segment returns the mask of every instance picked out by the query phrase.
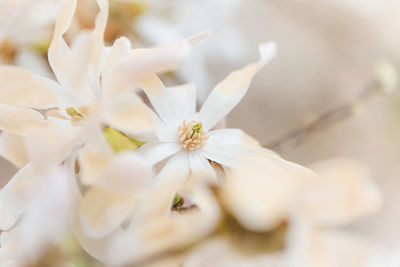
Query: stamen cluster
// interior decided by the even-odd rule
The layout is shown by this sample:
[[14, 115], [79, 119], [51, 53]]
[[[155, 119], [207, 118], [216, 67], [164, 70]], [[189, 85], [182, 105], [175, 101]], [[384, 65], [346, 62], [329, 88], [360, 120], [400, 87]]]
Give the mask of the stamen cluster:
[[183, 123], [178, 127], [179, 135], [179, 139], [181, 143], [183, 148], [189, 150], [195, 150], [204, 147], [204, 146], [209, 138], [208, 134], [202, 130], [202, 124], [198, 122], [194, 121], [189, 122], [185, 121], [183, 121]]

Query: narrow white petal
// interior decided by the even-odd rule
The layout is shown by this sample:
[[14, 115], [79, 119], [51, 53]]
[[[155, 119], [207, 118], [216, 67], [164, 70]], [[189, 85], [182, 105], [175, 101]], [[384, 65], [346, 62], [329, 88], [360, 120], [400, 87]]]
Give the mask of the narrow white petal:
[[192, 175], [196, 177], [200, 177], [208, 179], [212, 182], [217, 182], [217, 177], [216, 173], [208, 161], [200, 151], [190, 151], [192, 152], [188, 152], [190, 168]]
[[163, 87], [161, 94], [147, 94], [151, 103], [161, 118], [169, 127], [173, 127], [177, 128], [184, 120], [191, 120], [194, 116], [196, 109], [196, 89], [194, 84], [184, 84], [184, 85], [173, 87]]
[[203, 155], [208, 159], [216, 162], [224, 166], [230, 166], [240, 152], [241, 144], [244, 134], [240, 129], [221, 129], [219, 130], [214, 130], [209, 132], [209, 138], [206, 145], [201, 150]]
[[145, 158], [146, 161], [151, 165], [153, 165], [159, 162], [176, 153], [182, 149], [182, 147], [179, 143], [175, 142], [162, 142], [154, 141], [156, 142], [151, 142], [144, 145], [139, 148], [138, 153]]
[[272, 43], [268, 43], [260, 45], [260, 60], [241, 69], [234, 71], [215, 87], [203, 105], [198, 115], [198, 121], [203, 123], [205, 129], [207, 130], [211, 128], [224, 118], [240, 101], [246, 93], [251, 81], [254, 76], [275, 54], [275, 45]]

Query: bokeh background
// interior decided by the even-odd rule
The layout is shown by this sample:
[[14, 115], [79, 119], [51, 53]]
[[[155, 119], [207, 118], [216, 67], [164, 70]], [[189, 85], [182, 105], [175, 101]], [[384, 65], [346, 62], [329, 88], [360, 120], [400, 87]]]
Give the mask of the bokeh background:
[[[396, 0], [218, 0], [185, 0], [115, 1], [109, 16], [125, 19], [121, 25], [110, 26], [110, 40], [122, 34], [128, 34], [138, 46], [151, 45], [193, 34], [200, 30], [210, 28], [214, 30], [213, 38], [199, 45], [183, 65], [179, 72], [171, 75], [174, 82], [194, 81], [198, 85], [200, 99], [204, 99], [215, 84], [233, 70], [257, 58], [257, 44], [267, 41], [276, 41], [279, 55], [256, 77], [244, 99], [228, 118], [228, 126], [242, 128], [267, 146], [289, 132], [302, 126], [306, 122], [353, 100], [358, 94], [375, 76], [374, 66], [378, 59], [385, 58], [400, 68], [400, 1]], [[338, 121], [330, 127], [309, 135], [298, 146], [281, 152], [282, 156], [297, 163], [307, 165], [320, 160], [344, 156], [358, 159], [370, 166], [371, 174], [383, 191], [385, 204], [379, 212], [348, 226], [347, 230], [365, 235], [387, 246], [397, 246], [400, 239], [400, 141], [400, 89], [389, 96], [377, 96], [359, 107], [352, 117]], [[96, 10], [94, 0], [79, 0], [83, 7], [81, 27], [91, 27]], [[9, 162], [0, 160], [0, 181], [3, 186], [16, 170]], [[136, 1], [139, 11], [125, 16], [117, 6]]]

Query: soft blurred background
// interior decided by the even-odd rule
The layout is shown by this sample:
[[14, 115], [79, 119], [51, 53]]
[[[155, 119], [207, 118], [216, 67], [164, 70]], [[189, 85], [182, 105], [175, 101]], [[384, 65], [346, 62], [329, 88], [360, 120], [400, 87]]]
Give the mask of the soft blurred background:
[[[138, 46], [151, 45], [193, 34], [200, 30], [210, 28], [214, 30], [213, 38], [197, 47], [192, 55], [186, 60], [178, 73], [170, 75], [175, 82], [195, 81], [198, 86], [200, 99], [204, 99], [215, 84], [233, 70], [256, 59], [258, 43], [274, 40], [278, 47], [278, 56], [254, 80], [246, 97], [228, 118], [228, 127], [239, 127], [256, 137], [262, 144], [267, 146], [313, 119], [354, 100], [358, 94], [375, 76], [374, 66], [378, 59], [383, 58], [400, 68], [400, 2], [396, 0], [282, 0], [278, 1], [258, 0], [179, 0], [119, 1], [113, 0], [110, 12], [111, 20], [107, 37], [111, 41], [121, 35], [128, 35]], [[385, 204], [379, 213], [356, 222], [347, 229], [365, 235], [387, 246], [397, 246], [400, 239], [400, 212], [398, 206], [400, 202], [400, 90], [388, 96], [377, 96], [361, 105], [351, 117], [337, 121], [329, 127], [311, 134], [297, 146], [280, 151], [284, 158], [306, 165], [320, 160], [344, 156], [359, 159], [370, 167], [372, 175], [383, 191]], [[94, 1], [80, 0], [81, 20], [76, 22], [76, 28], [90, 27], [97, 10]], [[17, 169], [3, 159], [0, 163], [0, 180], [4, 185]]]

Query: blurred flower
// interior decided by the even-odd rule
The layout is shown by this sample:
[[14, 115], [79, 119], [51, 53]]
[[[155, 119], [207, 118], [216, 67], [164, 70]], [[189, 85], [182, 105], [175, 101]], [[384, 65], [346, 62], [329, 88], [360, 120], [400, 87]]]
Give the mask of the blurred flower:
[[385, 59], [382, 59], [378, 60], [375, 67], [378, 80], [380, 84], [381, 88], [385, 94], [389, 95], [392, 94], [395, 89], [397, 89], [399, 82], [399, 77], [397, 68], [389, 61]]
[[44, 55], [46, 54], [49, 41], [51, 37], [51, 30], [55, 20], [54, 11], [58, 2], [55, 0], [17, 0], [13, 1], [9, 0], [0, 1], [0, 63], [5, 64], [14, 64], [25, 67], [37, 73], [49, 75], [47, 64]]
[[[76, 173], [85, 186], [91, 186], [84, 194], [80, 207], [83, 227], [92, 236], [103, 236], [113, 231], [128, 214], [114, 210], [121, 207], [130, 210], [132, 195], [145, 186], [151, 174], [148, 166], [144, 164], [143, 160], [132, 154], [121, 153], [116, 155], [116, 144], [126, 139], [132, 149], [141, 144], [130, 136], [143, 140], [152, 139], [153, 129], [149, 111], [132, 89], [137, 85], [137, 79], [175, 68], [190, 47], [208, 36], [209, 32], [203, 32], [188, 39], [153, 48], [132, 50], [129, 41], [125, 38], [118, 39], [112, 47], [104, 47], [103, 35], [107, 20], [108, 1], [98, 0], [100, 12], [96, 20], [96, 26], [93, 31], [81, 33], [69, 48], [62, 36], [67, 31], [75, 11], [76, 1], [65, 0], [61, 2], [60, 12], [56, 23], [54, 36], [49, 49], [49, 62], [58, 82], [37, 75], [25, 69], [8, 66], [0, 66], [0, 127], [2, 131], [2, 153], [19, 167], [23, 167], [0, 192], [0, 229], [6, 230], [13, 226], [24, 212], [28, 210], [28, 199], [36, 193], [32, 184], [40, 180], [45, 171], [61, 164], [68, 166], [69, 171]], [[110, 206], [96, 208], [101, 203]], [[118, 135], [110, 135], [110, 130]]]
[[334, 228], [348, 223], [360, 217], [370, 214], [380, 208], [382, 201], [381, 193], [370, 177], [368, 168], [363, 164], [353, 159], [337, 158], [316, 163], [309, 167], [320, 175], [320, 179], [316, 179], [311, 183], [298, 203], [292, 220], [288, 238], [288, 254], [293, 266], [321, 267], [358, 266], [365, 266], [377, 252], [377, 247], [364, 239]]
[[198, 100], [202, 103], [207, 97], [209, 93], [208, 88], [211, 88], [215, 80], [208, 67], [208, 64], [218, 65], [222, 62], [229, 63], [226, 65], [234, 65], [241, 64], [245, 59], [249, 52], [245, 44], [245, 40], [239, 30], [232, 26], [234, 16], [242, 0], [204, 0], [200, 2], [195, 0], [144, 0], [143, 2], [148, 6], [146, 12], [143, 12], [134, 22], [134, 27], [141, 39], [146, 43], [155, 44], [170, 41], [200, 30], [204, 28], [212, 28], [215, 33], [215, 38], [206, 45], [201, 47], [192, 53], [184, 60], [183, 65], [177, 72], [178, 76], [185, 81], [194, 82], [198, 88]]
[[15, 266], [25, 266], [29, 263], [33, 263], [51, 246], [58, 246], [64, 239], [69, 231], [68, 221], [73, 203], [74, 195], [71, 186], [71, 179], [70, 175], [65, 167], [59, 167], [42, 174], [40, 178], [33, 183], [29, 185], [30, 189], [35, 192], [30, 194], [23, 200], [27, 202], [24, 208], [24, 216], [20, 218], [18, 222], [14, 227], [1, 233], [0, 264], [10, 261], [20, 262]]

